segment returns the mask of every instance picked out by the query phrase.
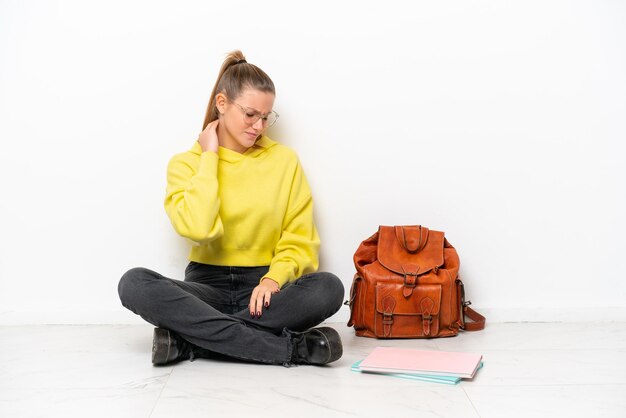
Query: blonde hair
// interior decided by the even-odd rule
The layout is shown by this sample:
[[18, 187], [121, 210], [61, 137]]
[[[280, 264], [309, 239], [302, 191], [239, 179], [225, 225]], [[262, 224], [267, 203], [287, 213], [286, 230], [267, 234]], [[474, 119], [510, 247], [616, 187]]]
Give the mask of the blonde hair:
[[218, 119], [219, 115], [216, 105], [216, 98], [217, 94], [222, 93], [227, 96], [230, 100], [235, 100], [242, 94], [243, 90], [250, 88], [265, 92], [271, 93], [275, 95], [275, 88], [273, 83], [269, 76], [262, 70], [256, 66], [247, 62], [243, 54], [240, 50], [236, 50], [229, 53], [223, 63], [219, 73], [218, 78], [213, 89], [207, 109], [202, 129], [203, 131], [208, 124]]

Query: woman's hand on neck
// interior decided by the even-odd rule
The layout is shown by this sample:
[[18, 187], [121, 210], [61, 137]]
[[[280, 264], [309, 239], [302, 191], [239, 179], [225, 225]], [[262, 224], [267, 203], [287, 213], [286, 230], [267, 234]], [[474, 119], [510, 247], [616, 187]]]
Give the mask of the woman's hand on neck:
[[208, 151], [217, 153], [218, 151], [219, 141], [218, 132], [221, 127], [219, 125], [219, 120], [215, 120], [207, 125], [205, 129], [200, 133], [198, 140], [203, 152], [207, 152]]

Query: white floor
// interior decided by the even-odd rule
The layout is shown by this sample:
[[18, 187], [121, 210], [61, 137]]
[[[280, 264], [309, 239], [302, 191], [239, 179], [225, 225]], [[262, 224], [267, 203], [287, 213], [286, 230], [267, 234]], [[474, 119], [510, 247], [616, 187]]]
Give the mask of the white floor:
[[[150, 362], [152, 327], [147, 325], [109, 326], [48, 326], [0, 327], [0, 417], [275, 417], [406, 417], [410, 416], [489, 417], [626, 417], [626, 323], [512, 323], [490, 324], [484, 331], [463, 334], [453, 338], [432, 340], [387, 341], [358, 338], [343, 324], [330, 324], [341, 332], [344, 343], [344, 358], [326, 367], [301, 366], [289, 368], [199, 359], [165, 367], [153, 367]], [[484, 355], [484, 366], [473, 381], [464, 381], [455, 386], [406, 380], [391, 377], [361, 374], [350, 371], [350, 365], [365, 356], [377, 345], [478, 352]]]

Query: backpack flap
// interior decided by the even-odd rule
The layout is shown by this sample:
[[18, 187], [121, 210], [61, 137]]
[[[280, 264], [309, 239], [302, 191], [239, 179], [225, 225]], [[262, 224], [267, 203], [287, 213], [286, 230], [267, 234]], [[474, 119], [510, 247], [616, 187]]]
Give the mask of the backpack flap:
[[443, 232], [430, 230], [419, 225], [413, 226], [380, 226], [377, 253], [377, 259], [382, 266], [391, 271], [404, 277], [405, 287], [403, 293], [405, 297], [410, 296], [416, 284], [418, 276], [425, 274], [444, 265], [444, 244], [445, 238]]

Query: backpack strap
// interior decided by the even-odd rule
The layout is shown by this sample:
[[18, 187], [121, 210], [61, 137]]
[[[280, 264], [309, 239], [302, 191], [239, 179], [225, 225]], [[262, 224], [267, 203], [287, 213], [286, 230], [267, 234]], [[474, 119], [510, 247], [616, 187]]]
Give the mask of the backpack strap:
[[[459, 279], [457, 279], [457, 284], [460, 294], [460, 298], [462, 318], [462, 324], [461, 329], [468, 331], [478, 331], [484, 329], [485, 327], [486, 318], [481, 314], [468, 306], [471, 305], [471, 301], [466, 301], [465, 296], [464, 283]], [[471, 319], [471, 323], [466, 321], [466, 317]]]
[[484, 329], [486, 320], [485, 317], [465, 304], [463, 308], [463, 312], [465, 316], [466, 316], [472, 320], [472, 322], [468, 322], [464, 320], [464, 325], [462, 329], [466, 331], [476, 331]]

